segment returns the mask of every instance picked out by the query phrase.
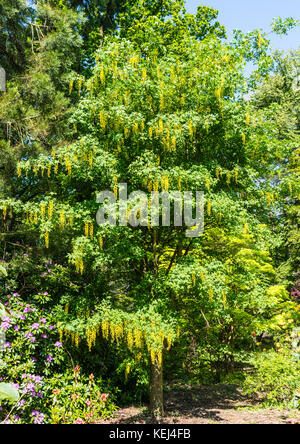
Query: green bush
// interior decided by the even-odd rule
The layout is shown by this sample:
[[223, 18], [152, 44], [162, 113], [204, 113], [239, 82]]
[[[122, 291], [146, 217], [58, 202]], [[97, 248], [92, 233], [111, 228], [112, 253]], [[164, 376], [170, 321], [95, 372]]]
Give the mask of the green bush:
[[95, 380], [93, 373], [88, 377], [80, 374], [80, 368], [76, 366], [73, 373], [66, 373], [63, 375], [57, 375], [48, 381], [47, 388], [52, 392], [49, 398], [51, 401], [51, 406], [49, 409], [50, 424], [83, 424], [94, 423], [101, 418], [109, 418], [116, 411], [116, 407], [113, 401], [111, 394], [107, 393], [103, 386], [102, 380]]
[[280, 353], [274, 351], [270, 351], [255, 355], [252, 361], [255, 371], [246, 377], [244, 384], [244, 390], [246, 394], [252, 394], [256, 393], [260, 395], [263, 401], [268, 405], [288, 405], [292, 403], [295, 408], [294, 400], [299, 392], [300, 382], [300, 361], [294, 359], [289, 350], [284, 350]]

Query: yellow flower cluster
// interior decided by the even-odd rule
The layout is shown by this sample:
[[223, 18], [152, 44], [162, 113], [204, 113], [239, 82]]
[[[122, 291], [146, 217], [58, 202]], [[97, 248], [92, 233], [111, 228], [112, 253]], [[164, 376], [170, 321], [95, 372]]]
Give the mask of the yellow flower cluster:
[[163, 176], [161, 180], [162, 189], [166, 191], [170, 190], [169, 189], [169, 180], [168, 176]]
[[207, 213], [209, 217], [211, 214], [211, 200], [208, 200], [207, 205]]
[[88, 329], [86, 329], [86, 338], [89, 350], [91, 352], [92, 347], [96, 345], [97, 333], [98, 333], [97, 329], [92, 329], [94, 330]]
[[45, 243], [47, 250], [49, 247], [49, 232], [47, 232], [44, 234]]

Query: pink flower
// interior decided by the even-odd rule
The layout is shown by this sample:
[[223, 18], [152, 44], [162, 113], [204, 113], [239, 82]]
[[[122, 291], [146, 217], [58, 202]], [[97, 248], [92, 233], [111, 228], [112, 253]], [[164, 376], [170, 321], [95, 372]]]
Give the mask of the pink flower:
[[101, 397], [102, 401], [105, 402], [107, 401], [108, 394], [102, 394]]
[[91, 401], [90, 400], [86, 400], [85, 402], [87, 406], [90, 406], [91, 405]]
[[84, 424], [84, 422], [81, 418], [77, 418], [77, 420], [72, 423], [74, 424]]

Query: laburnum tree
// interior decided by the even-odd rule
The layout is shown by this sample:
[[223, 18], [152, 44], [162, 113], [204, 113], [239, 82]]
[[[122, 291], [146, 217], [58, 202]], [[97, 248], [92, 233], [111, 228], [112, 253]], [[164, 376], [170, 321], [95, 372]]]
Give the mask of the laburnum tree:
[[[77, 345], [86, 341], [87, 349], [91, 350], [100, 336], [110, 342], [112, 350], [126, 347], [124, 369], [127, 377], [133, 365], [149, 363], [150, 386], [150, 410], [157, 416], [163, 415], [163, 360], [183, 337], [186, 343], [195, 332], [203, 338], [211, 336], [222, 345], [230, 360], [235, 349], [251, 339], [253, 330], [287, 330], [297, 314], [285, 288], [276, 281], [270, 253], [273, 238], [267, 222], [283, 199], [296, 192], [298, 184], [293, 177], [274, 177], [279, 160], [290, 155], [295, 143], [286, 144], [279, 138], [272, 113], [254, 109], [244, 98], [247, 88], [243, 72], [247, 45], [253, 45], [253, 58], [263, 62], [263, 37], [258, 33], [251, 34], [251, 41], [245, 40], [232, 45], [209, 33], [201, 39], [187, 21], [180, 21], [175, 11], [162, 30], [160, 19], [151, 16], [141, 24], [138, 19], [125, 35], [106, 37], [97, 51], [92, 76], [88, 78], [80, 77], [70, 81], [69, 94], [80, 98], [64, 134], [52, 139], [45, 151], [38, 156], [23, 156], [12, 179], [20, 193], [1, 200], [2, 222], [8, 232], [11, 221], [33, 235], [32, 244], [50, 258], [69, 262], [84, 280], [95, 283], [94, 293], [67, 300], [65, 308], [56, 311], [62, 340]], [[152, 226], [150, 216], [146, 222], [137, 226], [97, 225], [95, 217], [98, 210], [97, 195], [101, 190], [111, 190], [118, 199], [121, 183], [127, 183], [128, 193], [138, 190], [145, 192], [150, 200], [152, 191], [205, 191], [205, 225], [203, 237], [187, 238], [185, 226]], [[128, 219], [139, 214], [135, 207], [128, 206], [126, 213]]]

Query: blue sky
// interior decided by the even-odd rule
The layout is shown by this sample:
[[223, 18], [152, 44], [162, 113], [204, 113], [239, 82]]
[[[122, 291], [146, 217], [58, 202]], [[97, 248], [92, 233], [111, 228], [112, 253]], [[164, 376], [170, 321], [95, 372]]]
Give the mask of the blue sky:
[[[270, 31], [270, 25], [274, 17], [280, 17], [284, 18], [289, 17], [300, 19], [300, 0], [186, 0], [186, 5], [188, 12], [195, 13], [198, 5], [204, 5], [213, 7], [219, 11], [219, 21], [226, 27], [227, 32], [234, 29], [240, 29], [245, 32], [255, 29], [262, 29], [268, 32]], [[282, 50], [297, 49], [300, 45], [300, 25], [297, 28], [289, 32], [288, 36], [269, 36], [273, 48]]]

